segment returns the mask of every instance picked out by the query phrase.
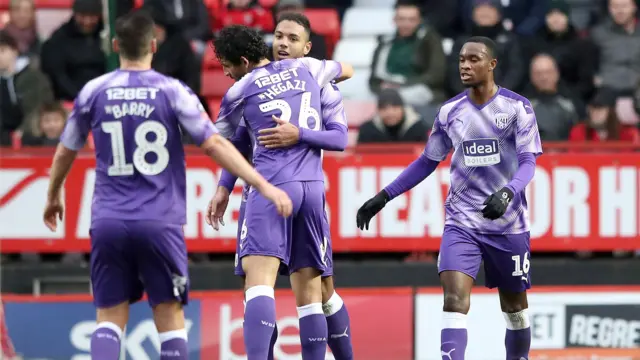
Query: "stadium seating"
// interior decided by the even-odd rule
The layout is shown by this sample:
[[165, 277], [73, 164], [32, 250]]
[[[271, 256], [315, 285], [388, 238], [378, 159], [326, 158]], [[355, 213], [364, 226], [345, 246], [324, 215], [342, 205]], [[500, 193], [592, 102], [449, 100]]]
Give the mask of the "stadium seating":
[[362, 124], [370, 119], [375, 115], [376, 111], [376, 104], [372, 101], [350, 100], [345, 100], [344, 103], [345, 112], [348, 120], [348, 126], [350, 130], [359, 128]]
[[352, 7], [347, 10], [344, 18], [342, 30], [342, 36], [345, 38], [366, 36], [367, 37], [380, 35], [393, 34], [395, 31], [395, 26], [393, 20], [394, 12], [393, 8], [368, 8]]
[[222, 98], [231, 85], [234, 83], [234, 80], [224, 75], [223, 71], [218, 69], [214, 70], [202, 71], [201, 86], [201, 95], [206, 98]]
[[337, 11], [333, 9], [306, 9], [305, 14], [309, 19], [311, 24], [312, 30], [316, 33], [325, 37], [328, 53], [330, 57], [333, 54], [336, 44], [340, 38], [341, 30], [340, 20]]
[[208, 100], [208, 104], [210, 115], [213, 121], [216, 121], [220, 110], [221, 100], [217, 98], [213, 98]]
[[395, 0], [355, 0], [354, 2], [354, 6], [356, 7], [383, 8], [393, 8], [396, 2]]
[[370, 67], [373, 58], [373, 54], [377, 44], [376, 38], [371, 37], [365, 38], [346, 38], [339, 41], [334, 54], [333, 60], [350, 63], [355, 68], [366, 68]]
[[220, 68], [222, 67], [215, 55], [214, 49], [212, 43], [207, 43], [204, 54], [203, 55], [203, 69], [207, 69]]
[[342, 93], [344, 99], [357, 100], [372, 100], [374, 96], [369, 89], [369, 83], [368, 83], [371, 72], [369, 68], [355, 68], [355, 73], [352, 79], [343, 82], [338, 84], [338, 87]]

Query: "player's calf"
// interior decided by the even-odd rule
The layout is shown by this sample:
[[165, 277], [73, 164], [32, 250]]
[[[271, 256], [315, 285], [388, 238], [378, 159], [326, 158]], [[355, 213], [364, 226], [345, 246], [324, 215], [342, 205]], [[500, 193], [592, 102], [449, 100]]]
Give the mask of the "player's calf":
[[188, 359], [188, 345], [187, 332], [185, 326], [184, 313], [183, 308], [181, 303], [177, 301], [156, 304], [153, 308], [154, 321], [158, 332], [161, 345], [160, 354], [161, 352], [161, 360], [184, 360]]
[[473, 278], [459, 271], [444, 271], [440, 273], [440, 277], [444, 293], [444, 297], [443, 314], [441, 336], [441, 355], [443, 360], [464, 360], [468, 340], [467, 327], [467, 315], [470, 305], [470, 295], [473, 284]]
[[300, 336], [303, 360], [324, 360], [326, 355], [327, 339], [328, 335], [327, 324], [323, 310], [322, 303], [322, 287], [320, 273], [317, 269], [311, 268], [304, 268], [297, 271], [291, 275], [291, 285], [295, 295], [299, 322]]
[[91, 358], [95, 360], [118, 360], [120, 356], [121, 339], [123, 330], [128, 320], [129, 306], [128, 302], [124, 302], [114, 306], [106, 308], [98, 308], [96, 317], [97, 323], [97, 327], [92, 335], [90, 344]]
[[516, 293], [499, 290], [501, 307], [506, 323], [507, 330], [505, 337], [505, 346], [507, 355], [506, 360], [517, 360], [528, 359], [531, 342], [530, 320], [528, 312], [528, 305], [526, 292], [520, 292]]
[[262, 360], [267, 359], [272, 348], [271, 344], [276, 326], [276, 317], [274, 293], [274, 287], [280, 262], [279, 258], [263, 256], [246, 256], [242, 258], [242, 267], [246, 275], [245, 282], [245, 310], [243, 331], [245, 344], [248, 360]]
[[351, 340], [351, 328], [349, 315], [345, 304], [334, 288], [333, 280], [332, 276], [322, 277], [322, 293], [323, 309], [326, 319], [328, 331], [328, 344], [336, 360], [353, 360], [353, 352]]

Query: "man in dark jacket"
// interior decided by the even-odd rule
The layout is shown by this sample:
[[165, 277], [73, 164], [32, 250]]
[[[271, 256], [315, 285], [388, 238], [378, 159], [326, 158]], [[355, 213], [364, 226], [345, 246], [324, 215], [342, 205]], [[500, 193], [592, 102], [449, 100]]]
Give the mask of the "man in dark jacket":
[[427, 125], [414, 109], [410, 106], [406, 106], [397, 90], [393, 89], [385, 89], [380, 92], [378, 99], [378, 111], [374, 118], [366, 122], [360, 126], [357, 144], [372, 143], [401, 142], [425, 142], [427, 138], [428, 129]]
[[460, 50], [470, 36], [483, 36], [494, 40], [498, 46], [497, 55], [498, 64], [494, 72], [495, 82], [501, 86], [514, 91], [520, 91], [526, 78], [526, 65], [523, 61], [522, 53], [517, 36], [505, 30], [502, 21], [502, 7], [499, 0], [480, 1], [473, 9], [473, 24], [470, 33], [466, 36], [459, 38], [453, 46], [449, 61], [447, 83], [452, 96], [465, 90], [460, 80], [458, 63]]
[[154, 56], [152, 64], [153, 69], [163, 74], [177, 79], [183, 82], [193, 90], [196, 94], [200, 92], [201, 75], [199, 63], [191, 47], [189, 42], [181, 31], [165, 19], [162, 14], [153, 14], [155, 25], [156, 23], [156, 37], [158, 44], [158, 48]]
[[73, 6], [73, 15], [70, 20], [55, 31], [43, 45], [41, 57], [42, 69], [50, 78], [55, 92], [56, 98], [69, 101], [74, 100], [81, 88], [89, 81], [105, 73], [106, 69], [106, 62], [100, 38], [102, 5], [100, 0], [75, 0]]
[[549, 10], [545, 19], [545, 25], [536, 36], [528, 37], [524, 42], [523, 52], [525, 57], [526, 63], [530, 63], [534, 56], [540, 53], [547, 53], [555, 59], [559, 68], [561, 80], [582, 99], [591, 98], [594, 90], [593, 80], [596, 72], [597, 63], [596, 48], [591, 40], [581, 38], [570, 22], [570, 7], [566, 0], [552, 0], [549, 5]]
[[34, 116], [42, 103], [53, 100], [53, 95], [50, 84], [45, 75], [31, 65], [29, 57], [18, 57], [19, 51], [18, 45], [15, 39], [5, 32], [0, 32], [0, 145], [11, 145], [11, 132], [30, 127], [27, 120]]

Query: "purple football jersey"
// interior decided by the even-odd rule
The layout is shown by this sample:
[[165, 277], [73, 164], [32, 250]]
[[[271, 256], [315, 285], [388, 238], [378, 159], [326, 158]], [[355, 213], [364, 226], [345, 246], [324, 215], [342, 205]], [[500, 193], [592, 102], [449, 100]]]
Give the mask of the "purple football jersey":
[[217, 131], [197, 97], [189, 88], [177, 80], [162, 75], [152, 70], [144, 71], [131, 71], [117, 70], [90, 81], [79, 93], [61, 138], [62, 145], [74, 151], [82, 148], [90, 130], [93, 135], [96, 155], [96, 177], [92, 208], [92, 221], [100, 219], [157, 220], [172, 224], [186, 224], [186, 173], [184, 152], [181, 140], [181, 128], [187, 131], [198, 146]]
[[450, 170], [450, 188], [445, 205], [446, 217], [445, 224], [462, 226], [484, 234], [517, 234], [529, 231], [529, 216], [524, 191], [515, 195], [505, 214], [499, 219], [492, 221], [483, 218], [481, 211], [486, 198], [506, 185], [512, 178], [518, 167], [517, 154], [532, 153], [538, 157], [542, 151], [536, 118], [530, 102], [526, 98], [501, 87], [493, 98], [480, 107], [471, 102], [466, 92], [462, 93], [443, 104], [436, 118], [424, 152], [425, 156], [436, 161], [443, 161], [453, 148], [453, 154]]
[[[238, 126], [245, 125], [250, 133], [257, 138], [259, 130], [276, 126], [271, 115], [275, 115], [297, 126], [312, 130], [321, 130], [323, 125], [321, 115], [320, 94], [323, 87], [341, 75], [341, 64], [333, 61], [322, 61], [310, 58], [290, 59], [270, 63], [266, 66], [255, 69], [233, 85], [223, 99], [217, 125], [224, 137], [229, 137], [236, 131]], [[291, 147], [283, 149], [267, 149], [254, 142], [253, 163], [257, 170], [270, 182], [275, 185], [293, 181], [324, 181], [321, 165], [322, 158], [320, 150], [303, 143], [299, 143]]]

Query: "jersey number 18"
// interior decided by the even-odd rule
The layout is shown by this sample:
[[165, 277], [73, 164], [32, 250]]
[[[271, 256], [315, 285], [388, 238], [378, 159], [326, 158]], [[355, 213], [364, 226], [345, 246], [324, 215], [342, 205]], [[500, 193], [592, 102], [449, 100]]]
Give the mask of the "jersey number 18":
[[[147, 120], [138, 125], [135, 130], [134, 137], [136, 146], [132, 158], [132, 164], [126, 162], [126, 155], [124, 143], [124, 136], [122, 123], [118, 121], [102, 122], [101, 127], [104, 132], [110, 135], [113, 160], [113, 165], [109, 166], [108, 171], [108, 176], [129, 176], [134, 174], [134, 168], [141, 174], [149, 176], [156, 175], [165, 170], [169, 163], [169, 152], [165, 146], [167, 142], [168, 136], [167, 130], [163, 124], [157, 121], [151, 120]], [[156, 156], [156, 161], [153, 163], [147, 162], [146, 155], [153, 152]], [[152, 141], [147, 140], [147, 135], [151, 133], [155, 135], [155, 139]]]

